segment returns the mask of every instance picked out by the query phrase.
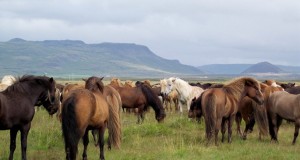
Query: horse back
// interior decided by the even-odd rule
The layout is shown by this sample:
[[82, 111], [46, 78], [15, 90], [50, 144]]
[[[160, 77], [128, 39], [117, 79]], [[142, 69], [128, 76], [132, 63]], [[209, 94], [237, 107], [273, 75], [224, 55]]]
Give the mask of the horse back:
[[267, 109], [269, 113], [278, 115], [283, 118], [286, 119], [291, 120], [295, 120], [296, 117], [300, 118], [300, 95], [295, 95], [285, 92], [276, 92], [272, 94], [271, 94], [267, 103]]

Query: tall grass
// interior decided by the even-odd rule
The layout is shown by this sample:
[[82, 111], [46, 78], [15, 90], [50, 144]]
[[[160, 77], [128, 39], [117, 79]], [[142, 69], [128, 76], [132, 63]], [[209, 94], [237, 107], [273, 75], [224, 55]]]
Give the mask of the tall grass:
[[[155, 119], [154, 112], [152, 110], [147, 114], [143, 124], [136, 124], [137, 118], [135, 115], [122, 113], [122, 124], [123, 132], [121, 149], [118, 150], [113, 148], [110, 152], [107, 148], [106, 144], [105, 153], [106, 159], [111, 160], [173, 160], [216, 159], [242, 159], [246, 160], [251, 159], [299, 159], [300, 155], [300, 141], [294, 145], [291, 144], [293, 138], [294, 128], [294, 124], [288, 124], [284, 122], [279, 131], [279, 144], [271, 143], [269, 137], [263, 137], [262, 141], [258, 140], [258, 131], [255, 127], [253, 133], [249, 134], [247, 140], [241, 140], [237, 135], [235, 131], [233, 135], [233, 142], [230, 144], [221, 142], [219, 146], [206, 146], [204, 126], [203, 119], [200, 124], [194, 121], [188, 119], [186, 114], [172, 113], [167, 112], [167, 117], [163, 123], [157, 123]], [[45, 110], [41, 110], [36, 113], [32, 123], [32, 127], [28, 136], [28, 144], [27, 151], [29, 160], [56, 160], [65, 159], [64, 147], [60, 123], [55, 117], [51, 118]], [[9, 131], [0, 131], [0, 159], [8, 159], [9, 153]], [[90, 134], [90, 142], [88, 148], [88, 158], [92, 160], [99, 159], [99, 148], [95, 147], [92, 138]], [[14, 155], [15, 159], [21, 159], [20, 142], [20, 132], [17, 138], [17, 147]], [[81, 159], [82, 149], [82, 145], [80, 141], [79, 147], [78, 159]], [[219, 133], [219, 138], [222, 136]], [[234, 126], [234, 130], [237, 128]]]

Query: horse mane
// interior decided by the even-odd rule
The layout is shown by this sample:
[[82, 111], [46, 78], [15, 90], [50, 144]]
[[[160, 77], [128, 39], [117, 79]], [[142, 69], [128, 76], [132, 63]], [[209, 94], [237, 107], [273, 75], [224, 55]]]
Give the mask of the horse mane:
[[18, 77], [15, 82], [4, 91], [2, 92], [15, 92], [28, 93], [29, 90], [33, 90], [32, 89], [31, 85], [27, 85], [31, 82], [38, 83], [45, 85], [47, 85], [47, 83], [49, 79], [48, 77], [43, 76], [25, 75], [21, 76], [23, 77]]
[[260, 86], [258, 81], [250, 77], [241, 77], [234, 79], [230, 81], [223, 86], [223, 90], [228, 94], [232, 96], [233, 99], [239, 100], [240, 97], [243, 92], [246, 85], [246, 82], [252, 82], [260, 91]]

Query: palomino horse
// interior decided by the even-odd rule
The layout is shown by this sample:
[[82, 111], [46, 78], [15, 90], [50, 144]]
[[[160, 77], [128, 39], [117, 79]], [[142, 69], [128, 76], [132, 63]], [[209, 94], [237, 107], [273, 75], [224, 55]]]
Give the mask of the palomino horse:
[[16, 80], [12, 75], [7, 75], [3, 77], [1, 82], [0, 85], [0, 92], [4, 90], [9, 86], [13, 84]]
[[141, 123], [144, 119], [144, 113], [147, 109], [149, 105], [154, 109], [155, 113], [155, 117], [158, 122], [162, 121], [165, 117], [166, 115], [163, 107], [158, 97], [149, 86], [142, 83], [140, 83], [136, 84], [136, 87], [128, 88], [119, 86], [118, 83], [113, 83], [113, 81], [111, 81], [110, 85], [116, 89], [119, 93], [121, 97], [122, 103], [122, 107], [125, 108], [138, 108], [138, 118], [137, 123]]
[[[256, 121], [258, 123], [259, 133], [259, 139], [261, 139], [261, 135], [267, 135], [269, 126], [268, 121], [266, 107], [269, 97], [272, 93], [279, 91], [283, 91], [282, 87], [267, 86], [263, 89], [264, 102], [266, 102], [262, 105], [257, 104], [257, 103], [247, 96], [242, 99], [239, 106], [239, 113], [240, 111], [242, 117], [246, 124], [246, 126], [242, 136], [243, 140], [247, 138], [247, 133], [251, 132]], [[240, 133], [239, 129], [240, 121], [237, 120], [237, 126]], [[262, 88], [262, 84], [261, 82], [261, 86]]]
[[179, 78], [176, 78], [172, 77], [167, 80], [166, 94], [169, 94], [171, 91], [175, 90], [178, 92], [179, 102], [179, 107], [181, 114], [183, 110], [182, 106], [185, 104], [187, 106], [187, 110], [189, 111], [190, 105], [193, 98], [198, 98], [204, 90], [201, 88], [196, 86], [192, 86], [188, 84], [189, 83]]
[[[82, 155], [83, 159], [87, 159], [87, 146], [89, 141], [88, 138], [88, 131], [98, 129], [100, 149], [100, 159], [104, 159], [104, 134], [107, 127], [110, 128], [111, 126], [111, 131], [109, 131], [109, 134], [116, 133], [121, 133], [117, 130], [120, 130], [120, 125], [119, 119], [115, 119], [112, 117], [119, 117], [118, 112], [114, 111], [114, 108], [110, 106], [107, 100], [103, 93], [104, 91], [104, 86], [102, 82], [102, 78], [95, 77], [91, 77], [86, 80], [85, 89], [80, 89], [74, 90], [63, 100], [62, 115], [62, 128], [65, 145], [66, 159], [76, 160], [76, 156], [78, 149], [79, 138], [83, 138], [83, 142], [84, 148]], [[116, 142], [120, 139], [120, 135], [116, 134], [112, 134], [115, 136], [109, 136], [112, 143]], [[114, 144], [114, 146], [118, 146], [118, 144]], [[113, 124], [116, 125], [109, 126]]]
[[173, 102], [176, 111], [177, 111], [179, 110], [178, 105], [178, 92], [175, 90], [171, 91], [168, 95], [165, 96], [165, 102], [164, 100], [165, 104], [165, 108], [168, 110], [172, 111], [172, 104]]
[[271, 140], [278, 142], [277, 137], [279, 128], [283, 119], [295, 122], [295, 127], [294, 138], [292, 144], [295, 144], [299, 131], [300, 123], [300, 106], [299, 108], [300, 100], [300, 95], [295, 95], [285, 92], [276, 92], [271, 95], [270, 95], [269, 99], [267, 103], [267, 110], [269, 122], [269, 131], [271, 138]]
[[263, 104], [263, 96], [261, 92], [260, 86], [257, 80], [249, 77], [242, 77], [234, 80], [225, 85], [221, 88], [213, 88], [205, 90], [202, 95], [201, 102], [202, 109], [205, 120], [206, 132], [206, 136], [209, 143], [214, 133], [215, 139], [215, 144], [218, 145], [218, 133], [222, 126], [222, 143], [224, 140], [225, 130], [225, 125], [228, 120], [228, 142], [232, 141], [231, 137], [232, 133], [232, 125], [235, 115], [238, 110], [238, 105], [240, 101], [243, 97], [248, 96], [260, 104]]
[[31, 125], [31, 122], [35, 113], [34, 106], [39, 103], [43, 105], [50, 114], [56, 113], [57, 108], [53, 108], [51, 104], [53, 104], [55, 100], [55, 82], [53, 78], [42, 76], [31, 76], [27, 75], [22, 77], [2, 92], [0, 92], [0, 130], [6, 130], [10, 129], [10, 152], [9, 159], [12, 160], [13, 156], [16, 146], [16, 140], [17, 132], [20, 131], [21, 133], [21, 141], [22, 159], [26, 160], [27, 138]]

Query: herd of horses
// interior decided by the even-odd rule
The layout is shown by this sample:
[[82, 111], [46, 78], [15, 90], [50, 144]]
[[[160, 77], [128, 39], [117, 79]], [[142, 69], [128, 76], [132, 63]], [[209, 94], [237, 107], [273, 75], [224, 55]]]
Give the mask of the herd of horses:
[[[103, 81], [103, 77], [97, 77], [93, 76], [83, 80], [84, 84], [58, 84], [52, 77], [42, 76], [25, 75], [16, 79], [12, 76], [6, 76], [2, 79], [0, 91], [0, 130], [10, 130], [10, 150], [9, 159], [12, 160], [16, 145], [16, 137], [19, 130], [21, 133], [21, 143], [22, 159], [26, 159], [27, 138], [35, 112], [35, 106], [42, 106], [48, 111], [50, 115], [57, 113], [61, 125], [65, 147], [66, 159], [71, 160], [76, 159], [80, 139], [83, 139], [83, 151], [82, 158], [87, 159], [87, 148], [89, 141], [89, 130], [93, 134], [94, 140], [100, 151], [100, 159], [105, 159], [104, 152], [104, 135], [106, 130], [108, 130], [108, 149], [111, 149], [111, 145], [116, 148], [120, 148], [122, 136], [120, 113], [122, 108], [124, 112], [134, 112], [137, 116], [137, 123], [142, 123], [144, 119], [144, 114], [148, 111], [150, 106], [154, 111], [157, 122], [162, 122], [166, 116], [166, 110], [173, 111], [171, 106], [175, 106], [175, 111], [182, 115], [184, 111], [188, 111], [188, 118], [194, 118], [200, 122], [203, 116], [205, 124], [205, 131], [208, 145], [214, 139], [215, 145], [218, 145], [218, 134], [221, 130], [222, 137], [221, 141], [225, 142], [225, 132], [228, 132], [228, 142], [232, 142], [232, 128], [234, 120], [237, 124], [237, 132], [243, 139], [247, 139], [247, 134], [251, 132], [255, 123], [257, 122], [260, 136], [269, 134], [272, 141], [278, 142], [278, 131], [283, 119], [290, 121], [295, 123], [295, 127], [294, 138], [292, 143], [295, 144], [298, 134], [300, 125], [300, 88], [293, 83], [281, 83], [270, 80], [260, 82], [254, 78], [248, 77], [242, 77], [236, 78], [224, 84], [211, 84], [189, 83], [183, 79], [172, 77], [160, 80], [158, 84], [151, 85], [149, 80], [135, 82], [127, 81], [124, 85], [118, 78], [113, 78], [109, 84], [104, 85]], [[242, 118], [246, 123], [243, 133], [240, 128]]]

